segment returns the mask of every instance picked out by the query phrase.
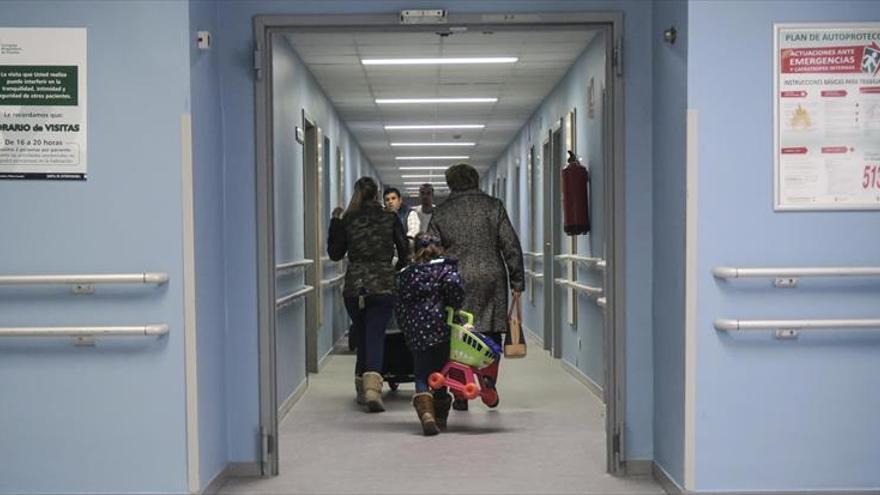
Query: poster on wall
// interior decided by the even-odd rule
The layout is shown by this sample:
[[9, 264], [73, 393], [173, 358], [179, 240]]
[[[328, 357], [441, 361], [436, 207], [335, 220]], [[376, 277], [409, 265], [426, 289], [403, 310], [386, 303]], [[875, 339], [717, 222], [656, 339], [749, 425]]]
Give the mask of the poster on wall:
[[86, 70], [87, 36], [85, 28], [0, 28], [0, 179], [13, 180], [85, 180], [87, 159], [86, 110]]
[[775, 210], [811, 210], [880, 209], [880, 23], [775, 25], [774, 92]]

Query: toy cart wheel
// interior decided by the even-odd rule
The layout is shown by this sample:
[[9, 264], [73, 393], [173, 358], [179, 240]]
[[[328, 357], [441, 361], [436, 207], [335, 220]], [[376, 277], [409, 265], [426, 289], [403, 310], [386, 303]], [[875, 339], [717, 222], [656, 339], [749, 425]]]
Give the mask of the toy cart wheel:
[[478, 386], [474, 383], [469, 383], [464, 386], [463, 394], [466, 399], [470, 400], [474, 399], [480, 395], [480, 390]]
[[486, 406], [490, 408], [494, 408], [498, 406], [500, 399], [498, 394], [496, 390], [492, 389], [485, 389], [481, 395], [481, 399]]
[[430, 375], [428, 379], [428, 383], [429, 387], [436, 390], [442, 388], [445, 384], [446, 379], [443, 373], [435, 372]]
[[400, 385], [396, 382], [389, 382], [388, 384], [390, 389], [393, 391], [394, 391], [398, 390], [399, 386]]

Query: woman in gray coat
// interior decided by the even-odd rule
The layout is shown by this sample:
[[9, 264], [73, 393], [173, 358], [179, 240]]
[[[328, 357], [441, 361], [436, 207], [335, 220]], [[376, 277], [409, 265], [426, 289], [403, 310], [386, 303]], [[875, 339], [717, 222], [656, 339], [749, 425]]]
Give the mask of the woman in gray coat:
[[[503, 335], [508, 331], [508, 289], [512, 291], [514, 297], [519, 297], [524, 288], [524, 267], [520, 242], [501, 200], [490, 196], [479, 190], [479, 173], [468, 164], [458, 164], [447, 169], [445, 176], [451, 192], [447, 200], [435, 208], [427, 231], [439, 237], [448, 255], [458, 259], [460, 272], [465, 285], [465, 298], [461, 308], [474, 314], [477, 330], [486, 334], [501, 344]], [[491, 379], [487, 386], [494, 387], [497, 380], [498, 360], [491, 370], [486, 370]], [[456, 401], [453, 407], [459, 410], [466, 409], [467, 401]]]

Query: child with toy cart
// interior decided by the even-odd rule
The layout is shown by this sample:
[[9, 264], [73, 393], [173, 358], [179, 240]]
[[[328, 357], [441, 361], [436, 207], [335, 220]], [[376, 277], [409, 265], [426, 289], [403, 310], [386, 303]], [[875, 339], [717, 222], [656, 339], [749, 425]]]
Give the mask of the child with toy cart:
[[446, 257], [439, 238], [422, 233], [415, 239], [415, 261], [398, 274], [398, 299], [396, 307], [397, 319], [413, 357], [416, 393], [413, 398], [413, 403], [425, 436], [435, 435], [445, 428], [452, 400], [445, 386], [431, 392], [427, 382], [430, 375], [443, 369], [450, 357], [450, 330], [446, 323], [447, 313], [446, 307], [460, 308], [464, 297], [464, 285], [457, 267], [457, 261]]

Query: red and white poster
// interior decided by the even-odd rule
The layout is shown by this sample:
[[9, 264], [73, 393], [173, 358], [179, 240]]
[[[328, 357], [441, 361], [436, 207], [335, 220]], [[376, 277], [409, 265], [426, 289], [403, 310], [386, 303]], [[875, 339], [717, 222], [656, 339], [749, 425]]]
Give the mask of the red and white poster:
[[797, 25], [783, 24], [775, 26], [774, 87], [775, 207], [779, 210], [880, 209], [880, 23], [856, 24], [817, 24]]

